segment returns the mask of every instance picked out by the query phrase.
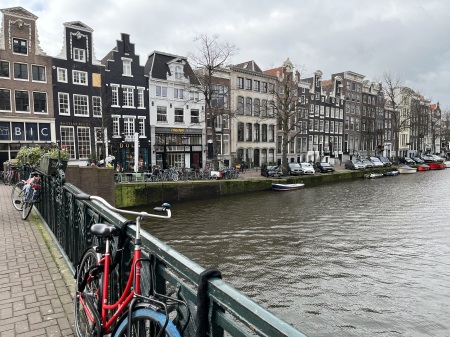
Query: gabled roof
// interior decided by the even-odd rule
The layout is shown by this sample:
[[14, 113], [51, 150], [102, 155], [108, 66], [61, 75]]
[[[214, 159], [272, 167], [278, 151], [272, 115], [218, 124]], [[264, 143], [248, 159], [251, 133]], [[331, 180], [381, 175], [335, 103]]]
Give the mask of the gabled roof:
[[266, 70], [263, 72], [266, 74], [273, 75], [275, 76], [283, 74], [283, 67], [279, 67], [277, 68]]
[[5, 14], [22, 18], [34, 20], [37, 20], [38, 18], [37, 16], [26, 10], [22, 7], [11, 7], [13, 8], [9, 8], [1, 9], [1, 11], [4, 15]]
[[233, 66], [236, 68], [238, 68], [250, 71], [262, 73], [262, 71], [260, 67], [255, 63], [256, 62], [252, 60], [250, 61], [249, 61], [235, 65]]
[[67, 22], [63, 24], [66, 27], [81, 30], [88, 32], [93, 32], [93, 29], [88, 26], [85, 24], [79, 21], [73, 21], [71, 22]]

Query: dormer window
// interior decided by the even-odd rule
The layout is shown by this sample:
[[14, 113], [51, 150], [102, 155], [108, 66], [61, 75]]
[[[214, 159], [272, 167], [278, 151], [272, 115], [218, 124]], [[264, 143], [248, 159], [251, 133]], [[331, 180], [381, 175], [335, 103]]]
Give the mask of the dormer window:
[[13, 51], [14, 53], [25, 54], [26, 56], [27, 52], [27, 41], [23, 39], [13, 38]]
[[132, 76], [131, 65], [132, 60], [127, 58], [122, 58], [123, 64], [123, 75], [126, 76]]
[[175, 69], [175, 79], [180, 80], [182, 77], [182, 70], [181, 66], [176, 66]]
[[82, 62], [86, 62], [86, 51], [84, 49], [74, 48], [73, 49], [73, 58], [75, 61]]

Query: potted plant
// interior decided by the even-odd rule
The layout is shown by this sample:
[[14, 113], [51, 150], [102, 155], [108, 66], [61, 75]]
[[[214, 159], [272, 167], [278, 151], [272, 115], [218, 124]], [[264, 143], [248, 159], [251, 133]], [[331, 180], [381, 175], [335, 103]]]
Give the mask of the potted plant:
[[68, 160], [70, 156], [69, 152], [62, 150], [57, 147], [53, 147], [45, 153], [43, 155], [40, 159], [40, 164], [39, 162], [40, 170], [45, 174], [50, 175], [56, 172], [58, 165], [58, 160], [60, 160], [62, 164], [61, 170], [65, 171], [67, 167]]

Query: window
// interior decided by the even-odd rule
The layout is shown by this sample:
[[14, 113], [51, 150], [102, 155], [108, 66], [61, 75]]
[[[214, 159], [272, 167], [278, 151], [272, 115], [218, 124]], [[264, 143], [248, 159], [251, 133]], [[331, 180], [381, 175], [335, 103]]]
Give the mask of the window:
[[248, 141], [252, 141], [252, 125], [251, 123], [247, 123], [246, 126], [246, 131], [245, 140]]
[[45, 82], [46, 80], [46, 70], [44, 66], [32, 65], [32, 80], [34, 81]]
[[174, 98], [177, 99], [183, 99], [183, 89], [180, 89], [174, 88]]
[[74, 94], [73, 98], [74, 104], [74, 115], [77, 116], [88, 116], [88, 96], [84, 95], [80, 95]]
[[120, 136], [120, 129], [119, 118], [121, 117], [116, 116], [112, 116], [113, 122], [113, 136]]
[[73, 82], [74, 84], [87, 85], [87, 72], [81, 71], [73, 70]]
[[11, 111], [11, 94], [9, 89], [0, 89], [0, 110], [5, 111]]
[[260, 114], [260, 99], [255, 98], [254, 101], [254, 116], [259, 116]]
[[133, 87], [129, 87], [123, 86], [122, 91], [123, 89], [123, 107], [134, 107], [134, 94], [133, 96], [134, 89]]
[[167, 97], [167, 87], [157, 86], [156, 87], [156, 96], [163, 97]]
[[260, 140], [260, 125], [258, 124], [254, 124], [254, 140], [255, 142], [259, 142]]
[[184, 121], [184, 110], [182, 109], [175, 109], [175, 123], [183, 123]]
[[86, 51], [84, 49], [74, 48], [73, 49], [73, 58], [75, 61], [82, 62], [86, 62]]
[[247, 116], [251, 116], [252, 114], [252, 99], [248, 97], [246, 99], [246, 104], [245, 113]]
[[175, 79], [180, 80], [182, 77], [182, 68], [180, 66], [176, 66], [175, 69]]
[[14, 38], [13, 39], [13, 51], [14, 53], [27, 54], [27, 41], [22, 39]]
[[251, 90], [252, 88], [252, 80], [250, 79], [246, 79], [246, 90]]
[[122, 58], [123, 64], [123, 76], [132, 76], [131, 65], [132, 59]]
[[118, 86], [116, 85], [111, 85], [111, 91], [112, 89], [111, 96], [111, 105], [114, 106], [119, 106], [118, 93]]
[[78, 145], [78, 149], [79, 159], [87, 159], [91, 155], [90, 138], [90, 128], [88, 127], [78, 127], [77, 130]]
[[263, 124], [261, 129], [262, 133], [261, 131], [262, 135], [261, 133], [262, 142], [267, 142], [267, 125], [265, 124]]
[[273, 125], [269, 125], [269, 129], [268, 140], [270, 142], [274, 142], [275, 136], [275, 126]]
[[237, 114], [239, 114], [243, 115], [244, 111], [244, 97], [240, 96], [238, 96], [237, 109]]
[[244, 78], [240, 77], [238, 77], [238, 81], [237, 86], [238, 89], [243, 89], [244, 87]]
[[270, 117], [274, 117], [274, 109], [275, 105], [274, 101], [270, 101], [268, 109], [268, 116]]
[[17, 79], [28, 80], [28, 68], [27, 64], [18, 63], [14, 63], [14, 78]]
[[191, 123], [197, 123], [201, 122], [199, 120], [199, 110], [191, 110]]
[[9, 62], [7, 61], [0, 61], [0, 77], [2, 77], [9, 78], [10, 76], [9, 66]]
[[37, 113], [47, 113], [47, 94], [42, 92], [33, 92], [34, 112]]
[[29, 95], [28, 91], [21, 91], [17, 90], [16, 92], [15, 90], [15, 101], [16, 111], [29, 112]]
[[223, 154], [225, 155], [229, 155], [230, 153], [230, 135], [223, 135]]
[[167, 107], [163, 106], [157, 106], [157, 122], [167, 122]]
[[135, 129], [135, 117], [124, 117], [124, 133], [126, 137], [134, 137]]
[[67, 93], [58, 93], [59, 114], [62, 115], [70, 115], [70, 109], [69, 98], [69, 94]]
[[75, 144], [74, 131], [74, 127], [65, 126], [61, 126], [60, 130], [61, 138], [61, 148], [68, 152], [70, 154], [70, 158], [74, 159], [75, 157]]
[[57, 78], [58, 82], [62, 82], [66, 83], [68, 82], [67, 75], [67, 69], [63, 68], [58, 68], [57, 71]]
[[268, 108], [267, 105], [267, 100], [263, 99], [262, 102], [262, 117], [267, 117]]
[[259, 92], [260, 90], [260, 81], [254, 80], [253, 86], [254, 90], [254, 91]]
[[239, 138], [236, 140], [240, 141], [244, 141], [244, 123], [240, 122], [238, 124], [238, 128], [237, 130], [238, 134], [237, 138]]
[[145, 88], [143, 88], [139, 87], [138, 89], [137, 87], [138, 95], [138, 108], [145, 108], [144, 97]]
[[102, 115], [102, 106], [101, 97], [97, 96], [93, 96], [92, 99], [92, 106], [93, 116], [96, 117], [101, 117]]
[[146, 119], [142, 117], [139, 117], [139, 121], [138, 119], [139, 125], [138, 124], [139, 130], [139, 132], [140, 136], [145, 137], [146, 133], [145, 132], [145, 121]]

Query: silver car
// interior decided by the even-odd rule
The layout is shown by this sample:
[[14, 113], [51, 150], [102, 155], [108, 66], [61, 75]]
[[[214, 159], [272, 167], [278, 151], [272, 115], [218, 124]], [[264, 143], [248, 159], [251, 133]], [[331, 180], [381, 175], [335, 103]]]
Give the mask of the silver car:
[[302, 173], [302, 167], [297, 163], [289, 163], [289, 174], [292, 175], [301, 175]]
[[302, 171], [302, 174], [315, 174], [315, 170], [313, 166], [309, 163], [305, 162], [301, 163], [300, 163]]

